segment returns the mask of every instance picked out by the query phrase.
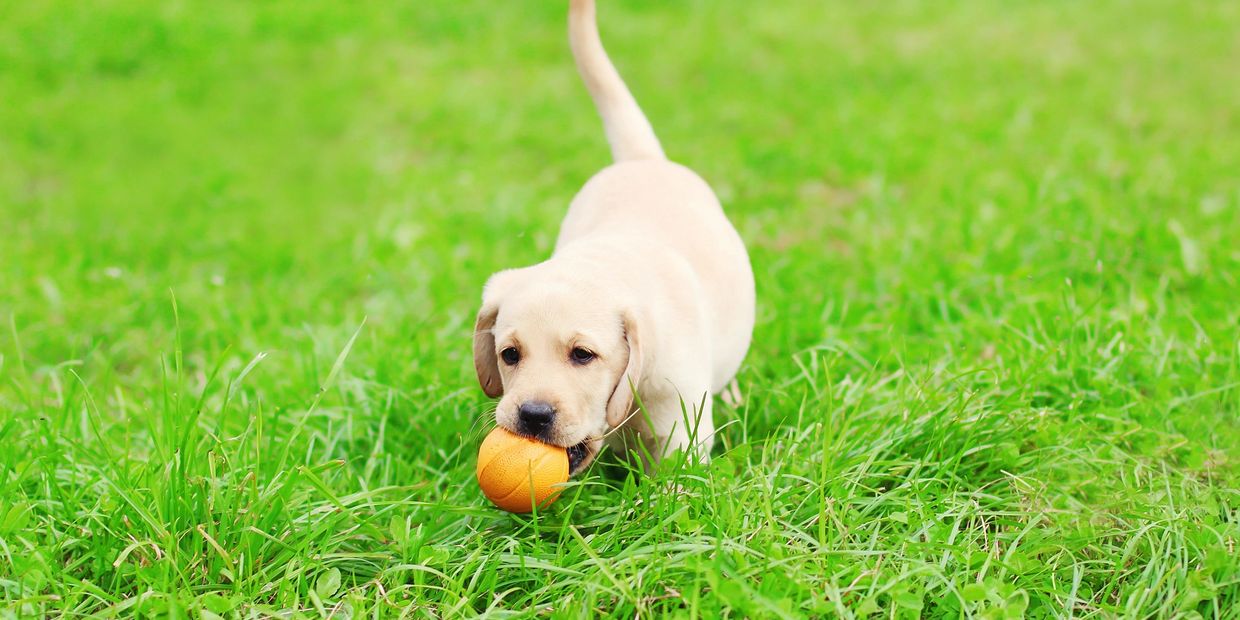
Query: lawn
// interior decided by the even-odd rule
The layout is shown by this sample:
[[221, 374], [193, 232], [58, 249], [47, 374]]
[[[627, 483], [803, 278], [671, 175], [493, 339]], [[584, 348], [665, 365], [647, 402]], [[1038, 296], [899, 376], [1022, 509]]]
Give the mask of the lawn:
[[0, 6], [0, 616], [387, 617], [391, 616], [968, 617], [1240, 617], [1240, 36], [1240, 4], [1199, 0], [890, 2], [603, 1], [602, 36], [670, 154], [711, 181], [752, 252], [760, 295], [754, 345], [738, 377], [744, 403], [716, 408], [720, 430], [709, 466], [671, 462], [653, 478], [626, 471], [606, 455], [543, 514], [515, 517], [489, 507], [473, 480], [474, 457], [492, 408], [473, 377], [469, 339], [483, 281], [493, 271], [545, 259], [571, 195], [609, 159], [599, 122], [567, 54], [564, 2], [78, 2], [51, 0]]

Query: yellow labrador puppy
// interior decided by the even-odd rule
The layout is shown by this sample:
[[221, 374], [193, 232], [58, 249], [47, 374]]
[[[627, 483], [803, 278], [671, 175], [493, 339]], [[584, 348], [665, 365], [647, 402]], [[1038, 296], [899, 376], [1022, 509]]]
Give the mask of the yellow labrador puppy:
[[[600, 114], [616, 162], [591, 178], [570, 204], [552, 258], [533, 266], [497, 272], [486, 282], [475, 328], [474, 355], [478, 379], [487, 396], [499, 398], [496, 422], [508, 430], [568, 448], [572, 473], [581, 472], [604, 444], [638, 437], [643, 452], [657, 459], [681, 448], [699, 459], [708, 459], [714, 432], [710, 395], [726, 388], [750, 346], [755, 310], [754, 280], [746, 249], [708, 185], [691, 170], [667, 160], [652, 128], [605, 53], [598, 35], [593, 0], [570, 0], [569, 37], [576, 64]], [[635, 393], [647, 413], [639, 413]], [[632, 432], [612, 434], [618, 427]]]

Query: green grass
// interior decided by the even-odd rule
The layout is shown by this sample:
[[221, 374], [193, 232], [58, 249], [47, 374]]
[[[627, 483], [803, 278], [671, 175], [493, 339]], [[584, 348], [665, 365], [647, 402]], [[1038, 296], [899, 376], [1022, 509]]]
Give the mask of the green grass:
[[481, 286], [489, 272], [547, 257], [568, 199], [608, 159], [600, 126], [567, 56], [563, 2], [280, 3], [6, 2], [0, 13], [0, 616], [224, 616], [615, 616], [1237, 617], [1240, 601], [1240, 327], [1240, 4], [1210, 1], [881, 3], [604, 2], [603, 37], [672, 156], [711, 180], [750, 247], [760, 290], [755, 343], [739, 376], [744, 406], [716, 408], [722, 428], [710, 466], [671, 465], [653, 479], [595, 466], [549, 511], [534, 517], [504, 515], [486, 505], [473, 480], [473, 458], [491, 407], [474, 381], [468, 344]]

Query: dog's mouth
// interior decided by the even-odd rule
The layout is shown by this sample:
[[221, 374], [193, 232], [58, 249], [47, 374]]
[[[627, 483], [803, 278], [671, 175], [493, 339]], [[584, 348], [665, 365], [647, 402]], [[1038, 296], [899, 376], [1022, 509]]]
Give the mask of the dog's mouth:
[[575, 475], [587, 466], [594, 456], [590, 440], [586, 439], [579, 443], [568, 447], [566, 450], [568, 455], [570, 475]]
[[[562, 449], [566, 451], [569, 463], [569, 475], [574, 476], [581, 472], [591, 463], [601, 447], [602, 441], [588, 437], [578, 443]], [[543, 442], [552, 446], [561, 447], [556, 444], [548, 441], [544, 438], [513, 430], [507, 429], [511, 432], [533, 440]]]

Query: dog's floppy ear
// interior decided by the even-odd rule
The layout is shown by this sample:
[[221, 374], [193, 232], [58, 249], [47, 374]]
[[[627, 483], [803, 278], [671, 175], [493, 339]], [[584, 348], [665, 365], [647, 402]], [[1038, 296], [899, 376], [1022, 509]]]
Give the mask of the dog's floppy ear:
[[512, 271], [508, 270], [493, 274], [484, 287], [482, 298], [482, 305], [478, 313], [474, 328], [473, 343], [474, 363], [479, 383], [488, 397], [494, 398], [503, 395], [503, 387], [498, 365], [493, 330], [501, 303], [502, 293], [507, 290]]
[[494, 398], [503, 395], [503, 388], [498, 366], [498, 361], [495, 349], [495, 339], [492, 331], [497, 317], [499, 307], [497, 303], [484, 303], [478, 313], [474, 329], [473, 346], [474, 364], [480, 386], [488, 397]]
[[628, 357], [625, 370], [621, 375], [607, 405], [606, 418], [608, 425], [614, 428], [627, 420], [633, 409], [634, 391], [639, 384], [642, 376], [643, 354], [638, 324], [631, 312], [626, 311], [622, 315], [621, 321], [627, 348]]

